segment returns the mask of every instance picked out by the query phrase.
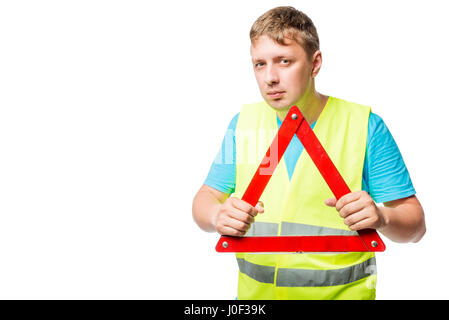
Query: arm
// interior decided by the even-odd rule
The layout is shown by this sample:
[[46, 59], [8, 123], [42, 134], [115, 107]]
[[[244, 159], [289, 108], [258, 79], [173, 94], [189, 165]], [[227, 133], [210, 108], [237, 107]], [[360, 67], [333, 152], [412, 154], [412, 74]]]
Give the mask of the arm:
[[229, 194], [226, 194], [204, 184], [194, 198], [192, 208], [193, 218], [200, 228], [208, 232], [212, 232], [216, 231], [222, 235], [243, 236], [250, 227], [250, 224], [254, 221], [254, 217], [259, 213], [263, 212], [262, 203], [258, 203], [255, 208], [241, 199], [234, 197], [229, 197]]
[[424, 235], [426, 231], [424, 212], [422, 207], [417, 197], [412, 195], [411, 197], [385, 202], [383, 207], [379, 208], [382, 213], [385, 217], [386, 222], [384, 226], [378, 229], [380, 232], [395, 242], [418, 242]]
[[422, 238], [426, 230], [423, 208], [415, 195], [406, 198], [385, 202], [383, 207], [378, 206], [367, 192], [363, 191], [356, 192], [352, 192], [342, 197], [337, 201], [335, 198], [326, 200], [326, 205], [335, 207], [343, 219], [345, 224], [352, 230], [359, 230], [369, 228], [376, 229], [391, 240], [397, 242], [417, 242]]
[[200, 228], [207, 232], [216, 232], [216, 217], [218, 213], [221, 204], [222, 204], [229, 198], [229, 194], [226, 194], [204, 184], [199, 190], [194, 198], [192, 208], [193, 218]]

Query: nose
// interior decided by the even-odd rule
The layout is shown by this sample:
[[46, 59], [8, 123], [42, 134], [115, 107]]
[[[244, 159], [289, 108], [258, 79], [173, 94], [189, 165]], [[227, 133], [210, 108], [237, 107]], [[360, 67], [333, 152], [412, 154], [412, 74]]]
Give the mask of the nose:
[[270, 65], [267, 65], [265, 77], [265, 81], [267, 85], [271, 86], [279, 83], [279, 77], [278, 70], [273, 65], [269, 64]]

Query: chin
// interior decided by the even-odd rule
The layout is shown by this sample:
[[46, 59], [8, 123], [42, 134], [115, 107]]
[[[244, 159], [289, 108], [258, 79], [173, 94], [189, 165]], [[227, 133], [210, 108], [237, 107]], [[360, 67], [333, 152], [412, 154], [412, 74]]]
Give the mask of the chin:
[[285, 103], [285, 102], [280, 100], [274, 101], [266, 100], [267, 103], [273, 108], [280, 111], [285, 110], [290, 108], [291, 104]]

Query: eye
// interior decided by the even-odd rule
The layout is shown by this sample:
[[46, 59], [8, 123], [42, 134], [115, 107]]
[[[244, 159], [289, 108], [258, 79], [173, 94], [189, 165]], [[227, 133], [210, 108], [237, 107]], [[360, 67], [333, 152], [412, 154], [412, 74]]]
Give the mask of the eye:
[[259, 62], [254, 65], [255, 68], [259, 68], [263, 66], [265, 64], [263, 62]]
[[287, 59], [282, 59], [281, 62], [281, 64], [286, 65], [290, 63], [291, 62]]

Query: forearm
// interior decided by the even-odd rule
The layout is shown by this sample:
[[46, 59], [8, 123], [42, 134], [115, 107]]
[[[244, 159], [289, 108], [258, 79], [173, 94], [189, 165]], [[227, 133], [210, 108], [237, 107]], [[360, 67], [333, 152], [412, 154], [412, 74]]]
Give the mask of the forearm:
[[385, 207], [378, 207], [384, 217], [385, 224], [378, 229], [381, 233], [393, 241], [398, 242], [417, 242], [422, 238], [426, 231], [426, 229], [423, 210], [416, 198], [414, 198], [395, 207], [389, 207], [387, 202]]
[[196, 195], [193, 202], [192, 209], [193, 218], [198, 225], [201, 229], [207, 232], [215, 232], [216, 230], [215, 223], [216, 225], [216, 217], [218, 213], [221, 203], [220, 199], [215, 196], [211, 191], [206, 188], [201, 188]]

